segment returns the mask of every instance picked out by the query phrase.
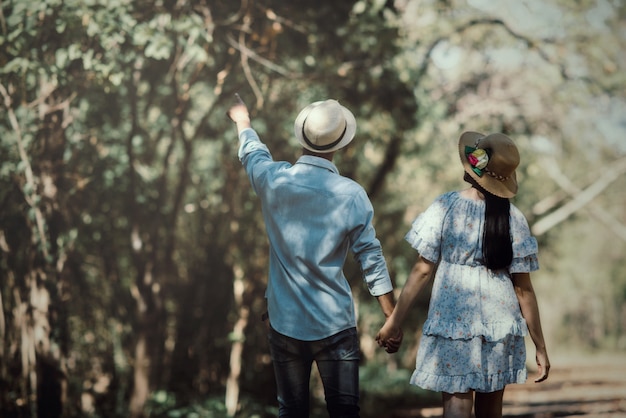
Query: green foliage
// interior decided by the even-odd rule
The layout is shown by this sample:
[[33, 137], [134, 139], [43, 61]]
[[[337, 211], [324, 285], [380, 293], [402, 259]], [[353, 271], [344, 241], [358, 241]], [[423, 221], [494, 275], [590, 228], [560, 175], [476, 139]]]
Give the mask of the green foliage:
[[360, 369], [361, 407], [364, 416], [371, 417], [382, 416], [392, 410], [398, 410], [429, 406], [438, 406], [441, 400], [439, 393], [421, 389], [408, 383], [414, 369], [402, 369], [391, 371], [380, 364], [370, 364]]
[[[376, 207], [375, 225], [397, 287], [403, 284], [417, 255], [402, 239], [414, 218], [442, 191], [463, 187], [455, 145], [462, 130], [501, 131], [513, 136], [521, 150], [520, 193], [514, 201], [534, 224], [576, 197], [546, 173], [546, 165], [555, 164], [577, 188], [585, 189], [626, 154], [623, 142], [624, 84], [623, 39], [616, 35], [625, 6], [593, 2], [547, 2], [544, 13], [527, 20], [513, 17], [519, 2], [401, 1], [366, 0], [346, 1], [255, 2], [90, 0], [11, 0], [0, 3], [0, 206], [0, 289], [6, 321], [30, 300], [29, 274], [39, 272], [50, 292], [51, 344], [67, 364], [68, 415], [128, 416], [139, 337], [148, 336], [150, 398], [145, 409], [153, 416], [225, 416], [223, 385], [229, 374], [232, 327], [240, 316], [231, 281], [240, 272], [246, 280], [242, 304], [251, 315], [243, 337], [240, 416], [275, 416], [272, 374], [263, 330], [256, 319], [264, 310], [268, 251], [259, 204], [236, 157], [237, 137], [224, 112], [234, 92], [239, 92], [252, 109], [254, 125], [277, 159], [294, 161], [299, 152], [291, 131], [299, 108], [319, 98], [334, 97], [354, 111], [359, 125], [355, 142], [335, 159], [341, 172], [364, 185]], [[540, 236], [542, 270], [535, 276], [548, 340], [600, 348], [624, 348], [623, 308], [626, 297], [624, 246], [611, 229], [586, 206]], [[418, 334], [428, 303], [428, 294], [421, 295], [410, 319], [401, 353], [392, 360], [368, 346], [383, 320], [377, 304], [362, 285], [358, 268], [352, 263], [345, 269], [356, 294], [366, 356], [362, 372], [365, 411], [432, 400], [407, 384]], [[18, 351], [20, 330], [7, 327], [3, 355], [1, 404], [16, 409], [15, 399], [28, 399]], [[591, 201], [623, 226], [624, 174]]]
[[[225, 418], [229, 416], [227, 413], [222, 397], [213, 397], [201, 402], [195, 402], [190, 405], [184, 406], [176, 405], [175, 395], [161, 391], [153, 394], [146, 408], [149, 416], [157, 418]], [[259, 404], [255, 400], [244, 397], [241, 401], [241, 404], [236, 416], [240, 417], [261, 418], [269, 418], [277, 415], [278, 411], [277, 408]]]

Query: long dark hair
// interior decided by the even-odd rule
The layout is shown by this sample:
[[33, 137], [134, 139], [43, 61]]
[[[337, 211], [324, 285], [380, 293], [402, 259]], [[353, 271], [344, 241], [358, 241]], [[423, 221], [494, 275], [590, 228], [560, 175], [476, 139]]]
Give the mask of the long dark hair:
[[512, 244], [510, 234], [510, 203], [509, 199], [496, 196], [492, 194], [480, 186], [472, 177], [465, 173], [464, 180], [469, 183], [483, 194], [485, 198], [485, 224], [483, 234], [482, 250], [484, 259], [484, 263], [486, 267], [492, 270], [502, 269], [507, 267], [512, 263], [513, 255]]

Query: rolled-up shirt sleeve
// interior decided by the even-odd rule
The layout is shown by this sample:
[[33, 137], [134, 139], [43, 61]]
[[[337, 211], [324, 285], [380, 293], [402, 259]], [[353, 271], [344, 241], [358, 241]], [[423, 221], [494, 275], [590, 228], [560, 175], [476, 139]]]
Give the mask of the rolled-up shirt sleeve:
[[273, 158], [268, 148], [260, 139], [256, 131], [251, 128], [245, 128], [239, 134], [239, 139], [240, 143], [238, 152], [238, 156], [248, 176], [254, 190], [257, 194], [263, 177], [262, 172], [273, 163]]
[[255, 151], [260, 150], [265, 152], [271, 157], [269, 150], [266, 145], [262, 143], [258, 135], [254, 129], [250, 128], [247, 128], [242, 130], [239, 134], [239, 145], [238, 156], [241, 162], [245, 164], [245, 160], [248, 155]]
[[350, 235], [352, 242], [351, 249], [357, 262], [360, 266], [363, 275], [363, 279], [366, 284], [371, 295], [378, 296], [391, 292], [393, 289], [393, 285], [388, 270], [380, 242], [376, 237], [376, 233], [372, 223], [373, 215], [373, 209], [371, 204], [364, 191], [354, 199], [354, 207], [352, 213], [355, 218], [360, 220], [355, 222], [355, 227]]

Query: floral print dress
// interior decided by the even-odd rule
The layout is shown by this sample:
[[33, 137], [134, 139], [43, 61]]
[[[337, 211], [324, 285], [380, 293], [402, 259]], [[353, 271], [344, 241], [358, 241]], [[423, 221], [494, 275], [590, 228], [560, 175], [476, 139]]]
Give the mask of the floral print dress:
[[427, 320], [424, 325], [416, 360], [416, 368], [409, 382], [425, 389], [450, 393], [461, 393], [473, 390], [480, 392], [491, 392], [503, 389], [506, 384], [525, 382], [527, 375], [524, 337], [529, 333], [521, 312], [511, 279], [511, 273], [530, 272], [538, 269], [537, 242], [531, 235], [526, 218], [512, 203], [510, 225], [514, 259], [508, 269], [492, 271], [482, 265], [482, 235], [486, 202], [465, 197], [459, 192], [449, 192], [438, 197], [428, 209], [417, 217], [405, 238], [422, 257], [437, 264]]

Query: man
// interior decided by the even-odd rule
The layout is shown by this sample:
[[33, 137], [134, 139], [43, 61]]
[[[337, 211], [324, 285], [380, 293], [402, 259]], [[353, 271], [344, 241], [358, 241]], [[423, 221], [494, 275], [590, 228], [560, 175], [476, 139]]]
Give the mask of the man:
[[[356, 327], [355, 310], [350, 287], [343, 272], [346, 255], [351, 251], [362, 270], [364, 280], [371, 294], [377, 298], [385, 317], [391, 314], [394, 306], [393, 289], [381, 247], [372, 224], [373, 208], [364, 189], [354, 181], [340, 175], [332, 160], [336, 151], [348, 145], [355, 135], [356, 121], [352, 113], [334, 100], [315, 102], [303, 109], [295, 120], [295, 135], [303, 148], [303, 154], [295, 164], [274, 161], [269, 150], [252, 128], [247, 107], [236, 94], [236, 101], [226, 113], [236, 123], [240, 144], [238, 155], [261, 202], [270, 248], [269, 276], [266, 294], [270, 324], [268, 338], [276, 379], [280, 417], [304, 418], [309, 416], [309, 382], [312, 364], [316, 362], [324, 388], [327, 407], [330, 417], [359, 417], [359, 389], [358, 372], [360, 353]], [[402, 339], [400, 335], [387, 343], [386, 352], [396, 352]]]

